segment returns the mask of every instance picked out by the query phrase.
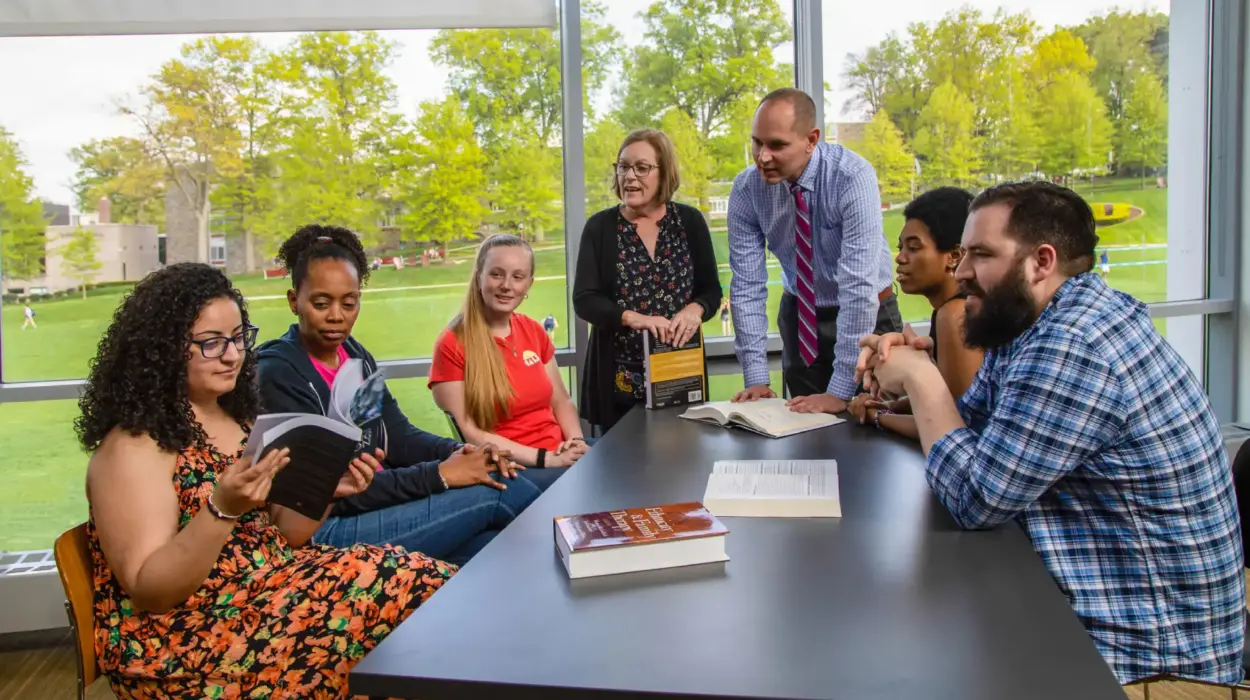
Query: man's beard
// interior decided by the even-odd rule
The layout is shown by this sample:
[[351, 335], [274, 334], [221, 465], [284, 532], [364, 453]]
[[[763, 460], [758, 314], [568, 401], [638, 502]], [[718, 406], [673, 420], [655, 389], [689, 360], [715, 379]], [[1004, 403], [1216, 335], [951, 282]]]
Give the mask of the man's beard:
[[1027, 330], [1036, 319], [1035, 303], [1026, 286], [1023, 271], [1024, 264], [1021, 259], [1003, 279], [988, 292], [972, 282], [961, 283], [961, 291], [975, 293], [980, 299], [979, 309], [974, 315], [970, 310], [965, 315], [963, 327], [963, 337], [965, 345], [971, 348], [990, 350], [1007, 345]]

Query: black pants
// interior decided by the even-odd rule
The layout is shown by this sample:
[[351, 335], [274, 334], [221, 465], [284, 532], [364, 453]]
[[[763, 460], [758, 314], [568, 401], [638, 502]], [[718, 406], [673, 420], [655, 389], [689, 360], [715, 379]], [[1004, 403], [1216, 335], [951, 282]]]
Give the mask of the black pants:
[[[817, 326], [818, 354], [816, 359], [809, 367], [803, 360], [799, 351], [797, 310], [798, 298], [786, 291], [782, 296], [778, 317], [778, 326], [783, 345], [782, 362], [784, 383], [791, 398], [826, 393], [833, 372], [834, 354], [837, 332], [838, 307], [817, 308]], [[875, 333], [902, 332], [903, 325], [896, 295], [892, 294], [880, 302]]]

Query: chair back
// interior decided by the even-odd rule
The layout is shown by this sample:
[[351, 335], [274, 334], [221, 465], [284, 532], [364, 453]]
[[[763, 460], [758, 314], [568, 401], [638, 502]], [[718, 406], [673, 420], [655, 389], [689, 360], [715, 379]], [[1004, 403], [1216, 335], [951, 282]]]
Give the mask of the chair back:
[[66, 597], [66, 609], [77, 653], [78, 665], [79, 697], [84, 698], [86, 690], [100, 675], [94, 648], [94, 588], [91, 555], [88, 543], [87, 524], [83, 523], [59, 535], [54, 546], [54, 557]]
[[464, 435], [453, 416], [449, 411], [444, 411], [447, 420], [454, 437], [461, 442], [466, 442]]

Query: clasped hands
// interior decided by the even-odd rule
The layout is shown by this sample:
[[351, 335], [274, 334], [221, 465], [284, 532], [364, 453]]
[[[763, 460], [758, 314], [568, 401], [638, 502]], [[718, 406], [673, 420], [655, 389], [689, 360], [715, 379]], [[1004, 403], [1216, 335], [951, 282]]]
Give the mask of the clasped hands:
[[865, 335], [859, 342], [861, 350], [857, 363], [855, 378], [874, 399], [885, 401], [906, 394], [905, 382], [924, 367], [932, 367], [933, 340], [926, 336], [919, 336], [906, 324], [903, 332]]
[[692, 302], [668, 319], [662, 316], [645, 315], [629, 310], [622, 313], [621, 323], [630, 329], [650, 331], [654, 337], [662, 342], [675, 347], [679, 347], [689, 341], [702, 325], [702, 305]]

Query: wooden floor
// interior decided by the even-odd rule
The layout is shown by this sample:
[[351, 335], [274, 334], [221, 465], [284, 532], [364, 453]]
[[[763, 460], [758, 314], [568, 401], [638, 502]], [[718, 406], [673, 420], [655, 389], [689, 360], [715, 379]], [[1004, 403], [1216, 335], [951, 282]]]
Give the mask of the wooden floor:
[[[12, 635], [0, 642], [0, 698], [12, 698], [24, 700], [73, 700], [76, 696], [75, 656], [67, 631], [63, 634], [26, 636]], [[1169, 682], [1151, 684], [1150, 700], [1227, 700], [1232, 697], [1229, 690], [1194, 684]], [[88, 690], [87, 697], [91, 700], [114, 700], [105, 680], [99, 680]], [[1126, 697], [1136, 700], [1144, 700], [1144, 695], [1140, 686], [1126, 689]], [[1243, 691], [1240, 696], [1243, 700], [1250, 700], [1250, 691]]]

